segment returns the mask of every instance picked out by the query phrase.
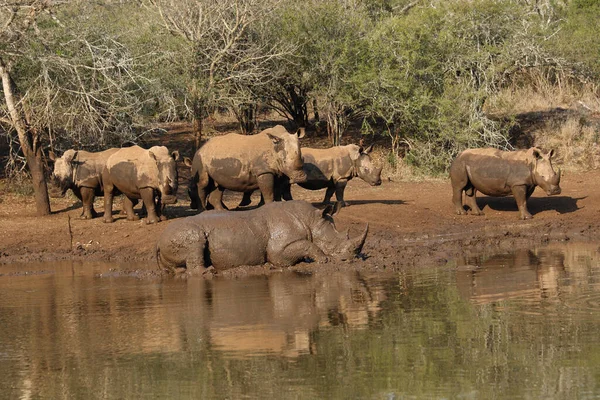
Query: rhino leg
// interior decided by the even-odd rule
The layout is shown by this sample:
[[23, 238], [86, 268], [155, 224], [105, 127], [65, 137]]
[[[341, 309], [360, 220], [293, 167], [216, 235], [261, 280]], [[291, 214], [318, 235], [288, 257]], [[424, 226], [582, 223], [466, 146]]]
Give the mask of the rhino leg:
[[261, 175], [257, 177], [257, 182], [265, 203], [270, 203], [274, 201], [274, 186], [275, 182], [274, 175], [270, 173], [266, 173]]
[[295, 264], [308, 258], [316, 262], [327, 262], [329, 259], [325, 253], [317, 246], [313, 242], [306, 240], [299, 240], [289, 244], [281, 250], [269, 251], [268, 256], [267, 254], [268, 261], [278, 266], [290, 266]]
[[335, 184], [331, 184], [328, 186], [327, 187], [324, 199], [322, 204], [330, 204], [331, 202], [331, 198], [335, 192], [336, 191], [336, 187]]
[[451, 168], [450, 174], [453, 193], [452, 197], [452, 201], [454, 205], [455, 211], [457, 215], [466, 215], [466, 212], [463, 206], [463, 192], [469, 185], [469, 181], [467, 176], [466, 171], [460, 171], [461, 173], [457, 172], [455, 169]]
[[143, 202], [146, 207], [147, 213], [146, 223], [151, 224], [159, 222], [159, 218], [157, 214], [154, 200], [155, 196], [153, 188], [144, 188], [140, 190], [140, 194]]
[[83, 187], [81, 189], [81, 197], [83, 208], [81, 219], [89, 219], [96, 218], [97, 214], [93, 207], [93, 204], [95, 196], [95, 190], [91, 188]]
[[132, 221], [139, 220], [139, 218], [134, 212], [133, 206], [137, 203], [137, 200], [130, 199], [129, 197], [125, 196], [124, 200], [123, 201], [123, 207], [128, 221]]
[[349, 206], [348, 205], [344, 200], [344, 192], [348, 181], [346, 180], [341, 180], [336, 183], [335, 188], [335, 192], [337, 201], [340, 202], [343, 207]]
[[168, 220], [168, 218], [165, 214], [165, 210], [166, 206], [162, 200], [161, 195], [159, 194], [156, 199], [156, 206], [157, 214], [159, 217], [160, 221], [164, 221]]
[[526, 186], [523, 185], [519, 186], [512, 186], [512, 192], [517, 204], [517, 206], [520, 212], [520, 217], [522, 220], [531, 219], [532, 215], [530, 213], [527, 208], [527, 193], [528, 191]]
[[250, 205], [252, 201], [251, 200], [251, 196], [253, 192], [254, 191], [246, 191], [245, 193], [244, 191], [243, 197], [241, 201], [238, 206], [238, 207], [242, 207]]
[[291, 193], [291, 184], [287, 183], [280, 186], [281, 193], [281, 197], [286, 201], [290, 201], [293, 200]]
[[114, 186], [106, 176], [103, 177], [104, 185], [104, 223], [111, 223], [115, 221], [112, 215], [112, 211]]
[[465, 201], [466, 205], [471, 209], [471, 213], [474, 215], [484, 215], [483, 211], [479, 208], [476, 200], [476, 196], [477, 190], [473, 187], [472, 187], [465, 191], [466, 196]]
[[224, 191], [225, 189], [221, 187], [217, 187], [214, 191], [210, 193], [208, 201], [214, 208], [215, 209], [221, 211], [228, 210], [228, 209], [225, 205], [222, 200]]

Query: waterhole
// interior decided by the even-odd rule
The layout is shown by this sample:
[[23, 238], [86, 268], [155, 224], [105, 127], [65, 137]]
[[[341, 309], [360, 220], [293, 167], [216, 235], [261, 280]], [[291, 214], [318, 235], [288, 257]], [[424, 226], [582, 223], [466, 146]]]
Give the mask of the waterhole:
[[140, 398], [274, 398], [322, 399], [487, 398], [588, 398], [600, 396], [600, 251], [597, 244], [562, 244], [492, 256], [457, 260], [440, 267], [424, 266], [392, 273], [344, 271], [302, 275], [290, 272], [240, 279], [166, 279], [139, 272], [154, 265], [124, 265], [71, 262], [0, 266], [0, 397], [15, 399], [46, 398], [98, 398], [109, 399]]

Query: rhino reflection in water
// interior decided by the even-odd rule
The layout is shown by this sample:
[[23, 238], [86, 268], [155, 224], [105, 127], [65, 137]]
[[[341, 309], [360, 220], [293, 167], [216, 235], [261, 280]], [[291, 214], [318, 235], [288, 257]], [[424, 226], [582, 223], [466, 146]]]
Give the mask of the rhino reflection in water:
[[[370, 276], [360, 273], [330, 272], [326, 274], [316, 273], [310, 276], [294, 274], [279, 274], [243, 281], [225, 279], [208, 281], [206, 287], [209, 293], [206, 297], [211, 299], [211, 319], [209, 323], [210, 343], [217, 349], [225, 351], [237, 357], [268, 353], [293, 357], [309, 353], [314, 354], [320, 351], [313, 341], [311, 332], [322, 327], [341, 326], [353, 329], [366, 329], [381, 310], [381, 303], [387, 298], [383, 287]], [[260, 304], [247, 299], [257, 298], [257, 294], [262, 294]]]
[[534, 147], [527, 150], [521, 150], [509, 152], [490, 148], [465, 150], [454, 160], [450, 168], [450, 175], [453, 192], [453, 203], [457, 214], [462, 215], [466, 214], [462, 200], [463, 190], [466, 195], [466, 204], [474, 215], [483, 215], [476, 202], [476, 192], [479, 191], [489, 196], [506, 196], [512, 194], [515, 198], [520, 214], [521, 219], [528, 219], [532, 217], [527, 208], [527, 200], [538, 185], [549, 195], [560, 194], [560, 168], [557, 175], [553, 169], [551, 159], [554, 154], [554, 149], [545, 154], [539, 149]]
[[462, 296], [477, 304], [485, 304], [497, 301], [515, 298], [526, 298], [536, 301], [557, 295], [559, 279], [565, 274], [564, 254], [560, 251], [542, 249], [535, 253], [529, 250], [520, 250], [514, 253], [497, 255], [486, 259], [479, 264], [476, 259], [460, 262], [457, 271], [457, 286]]
[[160, 236], [156, 248], [156, 255], [159, 267], [167, 272], [203, 272], [205, 268], [211, 266], [217, 270], [246, 265], [259, 265], [269, 262], [278, 266], [290, 266], [306, 259], [325, 263], [330, 257], [343, 261], [354, 257], [359, 254], [364, 244], [368, 230], [368, 224], [362, 234], [350, 239], [348, 231], [344, 234], [337, 231], [332, 218], [339, 210], [341, 205], [329, 206], [321, 211], [305, 201], [290, 201], [283, 203], [271, 203], [258, 209], [247, 211], [209, 211], [171, 223]]

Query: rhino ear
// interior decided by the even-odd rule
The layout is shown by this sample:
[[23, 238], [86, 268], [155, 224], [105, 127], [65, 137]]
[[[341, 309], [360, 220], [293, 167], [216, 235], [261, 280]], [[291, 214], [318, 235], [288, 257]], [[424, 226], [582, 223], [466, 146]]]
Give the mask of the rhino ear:
[[362, 148], [356, 145], [349, 145], [349, 154], [352, 161], [356, 161], [360, 156]]
[[180, 155], [179, 151], [176, 150], [171, 153], [171, 157], [176, 161], [178, 161], [180, 159]]
[[78, 154], [78, 151], [72, 150], [68, 150], [68, 151], [63, 154], [63, 155], [65, 162], [70, 163], [74, 161], [72, 160], [75, 160]]
[[52, 161], [56, 161], [57, 157], [58, 158], [55, 153], [51, 150], [50, 150], [48, 154], [50, 160]]
[[532, 147], [529, 151], [534, 159], [537, 160], [541, 159], [542, 158], [542, 154], [540, 150], [536, 147]]
[[267, 133], [267, 135], [275, 145], [277, 145], [281, 144], [282, 140], [282, 139], [276, 136], [269, 133]]
[[188, 157], [184, 157], [183, 162], [184, 160], [184, 165], [188, 166], [186, 167], [191, 167], [192, 165], [192, 160]]
[[300, 127], [296, 133], [299, 139], [303, 139], [305, 137], [306, 133], [306, 131], [304, 127]]
[[342, 203], [338, 201], [337, 200], [334, 204], [330, 204], [325, 207], [322, 212], [322, 216], [323, 218], [332, 217], [338, 214], [342, 207]]
[[368, 154], [372, 151], [374, 144], [372, 144], [366, 148], [363, 152], [366, 154]]
[[150, 150], [149, 149], [148, 153], [150, 157], [156, 161], [157, 159], [156, 155]]

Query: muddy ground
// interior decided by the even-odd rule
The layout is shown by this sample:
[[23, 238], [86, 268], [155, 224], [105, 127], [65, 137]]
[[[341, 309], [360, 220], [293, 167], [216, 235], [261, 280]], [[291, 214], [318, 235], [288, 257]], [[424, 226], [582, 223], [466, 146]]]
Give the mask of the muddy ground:
[[[309, 272], [314, 268], [395, 269], [444, 263], [453, 259], [467, 259], [477, 254], [502, 252], [519, 248], [527, 248], [553, 241], [580, 240], [598, 240], [600, 236], [600, 170], [582, 173], [563, 173], [562, 194], [549, 198], [538, 188], [529, 201], [529, 208], [534, 216], [533, 220], [521, 221], [513, 198], [490, 198], [482, 196], [478, 199], [485, 216], [457, 216], [452, 212], [450, 180], [415, 182], [398, 182], [384, 176], [382, 186], [372, 187], [357, 179], [351, 181], [346, 190], [346, 200], [351, 204], [337, 216], [338, 228], [351, 228], [351, 234], [357, 234], [368, 221], [370, 230], [362, 258], [343, 264], [300, 264], [293, 269]], [[4, 193], [0, 199], [0, 264], [71, 259], [113, 262], [120, 265], [155, 264], [154, 248], [157, 238], [173, 219], [196, 214], [188, 206], [185, 181], [189, 173], [182, 167], [180, 176], [179, 203], [167, 209], [172, 220], [149, 226], [142, 221], [130, 222], [119, 216], [114, 224], [105, 224], [101, 217], [94, 220], [80, 220], [81, 204], [71, 195], [61, 199], [52, 199], [52, 216], [36, 217], [33, 197]], [[317, 203], [322, 200], [325, 191], [308, 191], [293, 186], [293, 197]], [[238, 268], [222, 275], [232, 275], [269, 272], [270, 267]], [[226, 193], [226, 204], [233, 209], [242, 196], [235, 193]], [[102, 198], [98, 198], [95, 207], [97, 211], [103, 212]], [[120, 208], [120, 203], [116, 201], [115, 214]], [[253, 204], [259, 202], [256, 193]]]

